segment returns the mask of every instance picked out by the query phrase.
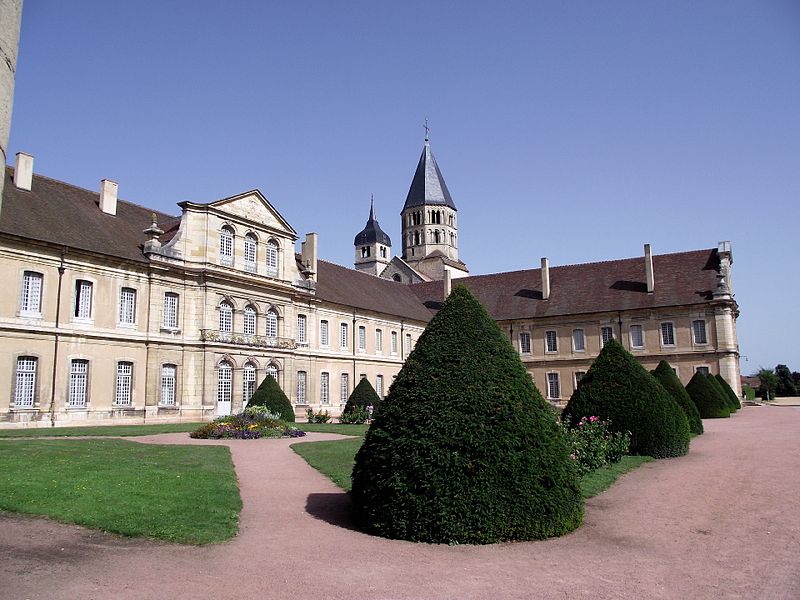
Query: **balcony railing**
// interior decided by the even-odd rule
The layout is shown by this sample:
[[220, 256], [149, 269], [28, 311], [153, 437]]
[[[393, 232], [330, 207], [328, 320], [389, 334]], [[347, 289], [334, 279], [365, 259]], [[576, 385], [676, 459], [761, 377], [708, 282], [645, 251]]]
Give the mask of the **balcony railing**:
[[201, 329], [201, 340], [208, 342], [215, 342], [246, 346], [265, 347], [295, 350], [297, 346], [296, 340], [291, 338], [259, 336], [260, 335], [248, 335], [233, 333], [221, 332], [217, 330]]

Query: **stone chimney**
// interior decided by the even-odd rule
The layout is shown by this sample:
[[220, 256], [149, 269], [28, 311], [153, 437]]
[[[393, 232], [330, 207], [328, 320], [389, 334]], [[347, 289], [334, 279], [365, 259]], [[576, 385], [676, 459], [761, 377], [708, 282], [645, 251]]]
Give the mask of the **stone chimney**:
[[308, 279], [315, 282], [317, 281], [317, 261], [318, 233], [306, 233], [306, 240], [301, 243], [301, 261], [303, 268], [303, 274]]
[[14, 184], [17, 188], [22, 190], [31, 191], [33, 168], [33, 156], [23, 152], [18, 152], [16, 155], [14, 178]]
[[117, 207], [118, 184], [117, 183], [107, 179], [103, 179], [101, 182], [99, 206], [104, 213], [112, 215], [116, 215]]
[[646, 285], [648, 293], [654, 293], [654, 279], [653, 262], [651, 249], [650, 244], [644, 244], [645, 261], [645, 265]]
[[450, 269], [444, 267], [443, 276], [444, 294], [443, 299], [446, 299], [450, 294], [452, 289], [451, 278], [451, 274]]
[[542, 293], [543, 300], [548, 300], [550, 295], [550, 287], [549, 266], [549, 262], [548, 258], [544, 257], [541, 260]]

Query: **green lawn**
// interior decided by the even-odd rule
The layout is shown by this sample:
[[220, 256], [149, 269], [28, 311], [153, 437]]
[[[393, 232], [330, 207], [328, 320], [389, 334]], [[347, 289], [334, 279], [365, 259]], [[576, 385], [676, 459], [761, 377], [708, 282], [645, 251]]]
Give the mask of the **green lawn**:
[[238, 515], [242, 505], [229, 449], [223, 446], [185, 446], [147, 445], [121, 440], [0, 440], [0, 509], [40, 515], [128, 536], [142, 536], [189, 544], [204, 544], [225, 541], [235, 536], [238, 529]]
[[349, 435], [363, 437], [369, 426], [366, 424], [356, 425], [358, 424], [347, 424], [327, 423], [323, 424], [307, 423], [294, 423], [295, 427], [307, 432], [312, 432], [333, 433], [345, 435]]
[[[291, 446], [294, 451], [302, 457], [313, 467], [328, 477], [337, 485], [348, 493], [351, 489], [351, 476], [355, 455], [363, 442], [362, 439], [351, 440], [329, 441], [302, 443]], [[586, 475], [581, 482], [582, 494], [585, 499], [591, 498], [608, 488], [622, 475], [647, 462], [655, 460], [651, 457], [633, 456], [626, 456], [618, 463], [610, 466], [606, 466]]]
[[202, 423], [158, 424], [100, 426], [56, 427], [14, 429], [0, 429], [0, 438], [33, 437], [50, 437], [97, 436], [139, 436], [163, 433], [182, 432], [189, 432], [198, 428]]

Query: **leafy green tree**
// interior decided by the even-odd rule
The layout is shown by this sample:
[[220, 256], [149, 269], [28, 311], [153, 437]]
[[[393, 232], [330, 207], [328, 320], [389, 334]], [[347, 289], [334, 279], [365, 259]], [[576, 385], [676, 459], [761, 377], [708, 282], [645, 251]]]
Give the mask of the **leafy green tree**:
[[295, 418], [293, 406], [277, 382], [271, 375], [267, 375], [248, 402], [246, 406], [265, 406], [274, 414], [280, 415], [281, 419], [290, 422], [294, 422]]
[[774, 372], [777, 378], [777, 383], [775, 389], [777, 397], [789, 397], [797, 395], [797, 389], [792, 378], [792, 374], [787, 366], [779, 363], [775, 368]]
[[699, 372], [695, 372], [692, 378], [686, 386], [686, 390], [695, 404], [702, 419], [703, 418], [722, 418], [729, 417], [731, 410], [728, 404], [709, 380], [707, 376]]
[[662, 458], [685, 455], [689, 450], [690, 432], [687, 416], [666, 390], [618, 341], [610, 340], [606, 344], [566, 406], [562, 418], [568, 420], [573, 427], [585, 416], [598, 416], [602, 419], [612, 421], [610, 426], [614, 431], [631, 431], [631, 453]]
[[757, 376], [760, 382], [761, 386], [759, 390], [761, 397], [766, 401], [774, 399], [776, 394], [776, 390], [778, 383], [778, 378], [775, 374], [772, 369], [762, 368], [758, 371]]
[[687, 417], [691, 433], [699, 435], [704, 432], [702, 421], [699, 412], [673, 369], [666, 360], [661, 360], [657, 367], [652, 373], [658, 382], [667, 390], [683, 411]]
[[579, 526], [584, 513], [576, 465], [550, 406], [543, 400], [513, 347], [488, 313], [464, 286], [456, 286], [425, 330], [395, 380], [386, 398], [379, 406], [356, 459], [352, 477], [352, 497], [355, 521], [366, 531], [386, 537], [435, 543], [491, 543], [507, 540], [531, 540], [564, 534]]
[[738, 396], [721, 374], [716, 374], [714, 377], [722, 388], [735, 410], [741, 409], [741, 404]]

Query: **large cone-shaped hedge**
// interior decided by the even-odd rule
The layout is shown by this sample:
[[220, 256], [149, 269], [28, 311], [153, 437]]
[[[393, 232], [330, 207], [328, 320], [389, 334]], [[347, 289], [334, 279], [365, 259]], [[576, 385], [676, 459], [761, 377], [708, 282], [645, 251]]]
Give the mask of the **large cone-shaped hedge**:
[[730, 416], [730, 410], [728, 405], [716, 389], [709, 381], [706, 375], [696, 372], [686, 387], [686, 389], [696, 406], [700, 414], [701, 418], [724, 418]]
[[721, 385], [714, 375], [709, 373], [706, 376], [712, 386], [723, 400], [729, 411], [731, 415], [735, 413], [737, 409], [734, 404]]
[[357, 455], [352, 478], [352, 496], [355, 519], [367, 532], [392, 538], [439, 543], [491, 543], [506, 540], [531, 540], [564, 534], [578, 527], [582, 520], [583, 506], [577, 471], [566, 442], [549, 406], [542, 398], [505, 335], [466, 288], [457, 285], [427, 327], [391, 387], [390, 392], [374, 413], [374, 420]]
[[669, 393], [678, 404], [687, 416], [691, 433], [696, 434], [703, 434], [704, 430], [701, 418], [697, 408], [672, 368], [665, 360], [662, 360], [652, 374]]
[[611, 421], [611, 430], [631, 432], [630, 454], [648, 455], [657, 458], [680, 456], [688, 453], [690, 434], [687, 417], [670, 395], [640, 363], [615, 340], [609, 340], [586, 374], [564, 410], [562, 417], [575, 426], [583, 416], [595, 415]]
[[741, 409], [741, 404], [738, 397], [736, 393], [729, 384], [719, 373], [714, 376], [726, 394], [735, 410]]
[[351, 412], [357, 408], [366, 408], [371, 404], [375, 409], [381, 401], [375, 390], [367, 378], [363, 377], [359, 382], [350, 395], [348, 399], [343, 412], [347, 413]]
[[260, 405], [267, 407], [272, 413], [280, 415], [283, 420], [290, 422], [294, 422], [295, 418], [293, 406], [277, 382], [271, 375], [267, 375], [253, 395], [247, 403], [247, 407]]

